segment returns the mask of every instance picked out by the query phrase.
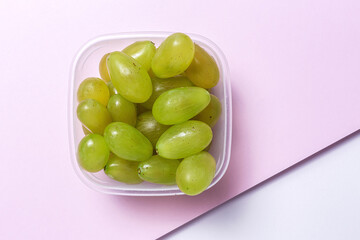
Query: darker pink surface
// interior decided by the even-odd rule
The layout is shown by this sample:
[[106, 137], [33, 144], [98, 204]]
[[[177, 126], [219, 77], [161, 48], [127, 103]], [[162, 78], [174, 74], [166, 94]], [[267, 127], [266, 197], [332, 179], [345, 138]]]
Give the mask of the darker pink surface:
[[[0, 64], [2, 73], [0, 103], [0, 150], [2, 154], [0, 177], [0, 239], [96, 239], [102, 238], [155, 239], [234, 196], [266, 179], [360, 128], [360, 31], [358, 26], [360, 6], [358, 1], [265, 1], [202, 1], [182, 1], [181, 7], [177, 1], [149, 1], [141, 3], [137, 1], [63, 1], [55, 5], [48, 1], [25, 1], [21, 4], [5, 0], [0, 3], [0, 24], [3, 35], [0, 47]], [[103, 195], [88, 189], [78, 180], [71, 166], [68, 145], [66, 113], [67, 93], [70, 63], [77, 50], [90, 38], [103, 34], [136, 30], [166, 30], [198, 33], [214, 41], [224, 51], [229, 63], [233, 97], [233, 147], [230, 165], [226, 175], [214, 188], [197, 197], [122, 197]]]

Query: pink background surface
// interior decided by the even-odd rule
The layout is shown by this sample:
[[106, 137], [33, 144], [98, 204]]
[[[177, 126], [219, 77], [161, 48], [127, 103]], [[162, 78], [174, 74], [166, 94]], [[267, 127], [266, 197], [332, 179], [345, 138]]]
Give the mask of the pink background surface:
[[[246, 1], [98, 1], [62, 1], [55, 4], [49, 1], [17, 1], [1, 0], [0, 5], [0, 27], [1, 31], [0, 52], [1, 79], [0, 90], [0, 150], [2, 154], [0, 176], [0, 239], [92, 239], [105, 238], [152, 239], [162, 235], [262, 181], [360, 128], [360, 37], [359, 18], [360, 5], [359, 1], [287, 1], [283, 0], [269, 1], [264, 0]], [[231, 162], [227, 174], [214, 188], [197, 197], [121, 197], [104, 195], [86, 188], [75, 175], [69, 160], [66, 112], [68, 81], [71, 61], [80, 46], [93, 37], [104, 34], [138, 30], [153, 30], [194, 32], [212, 39], [224, 52], [229, 62], [233, 96], [233, 148]]]

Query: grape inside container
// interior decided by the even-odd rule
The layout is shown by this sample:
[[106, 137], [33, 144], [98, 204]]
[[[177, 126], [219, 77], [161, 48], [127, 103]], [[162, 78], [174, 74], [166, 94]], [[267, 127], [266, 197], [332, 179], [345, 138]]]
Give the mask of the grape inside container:
[[[137, 185], [128, 185], [111, 179], [101, 171], [97, 173], [90, 173], [85, 171], [78, 165], [77, 156], [77, 145], [84, 136], [81, 124], [76, 115], [77, 104], [77, 90], [81, 82], [88, 77], [100, 77], [99, 72], [98, 65], [103, 55], [109, 52], [116, 51], [120, 51], [127, 46], [137, 41], [149, 40], [155, 43], [156, 47], [168, 36], [172, 34], [171, 32], [132, 32], [107, 35], [98, 37], [87, 42], [78, 52], [72, 64], [69, 86], [68, 101], [68, 125], [70, 149], [71, 159], [74, 170], [83, 183], [89, 187], [100, 192], [115, 195], [150, 196], [160, 196], [181, 195], [183, 194], [176, 185], [172, 186], [161, 185], [144, 182]], [[222, 113], [220, 118], [213, 130], [214, 135], [209, 152], [213, 155], [217, 163], [215, 176], [212, 182], [208, 188], [212, 187], [222, 178], [226, 171], [230, 160], [232, 128], [232, 103], [230, 83], [227, 61], [224, 55], [217, 45], [205, 37], [195, 34], [188, 34], [194, 42], [206, 50], [214, 58], [218, 65], [220, 73], [220, 80], [216, 87], [212, 88], [212, 93], [218, 97], [222, 105]]]

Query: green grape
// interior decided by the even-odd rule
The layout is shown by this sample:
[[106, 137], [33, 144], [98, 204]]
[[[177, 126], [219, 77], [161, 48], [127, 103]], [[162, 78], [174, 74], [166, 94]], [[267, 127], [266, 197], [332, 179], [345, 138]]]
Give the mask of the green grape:
[[99, 65], [99, 72], [102, 79], [106, 82], [110, 82], [110, 78], [107, 66], [106, 64], [107, 58], [110, 54], [111, 53], [108, 53], [104, 55], [101, 59]]
[[114, 155], [111, 155], [107, 163], [104, 170], [107, 175], [111, 178], [117, 181], [126, 183], [127, 184], [138, 184], [142, 182], [143, 180], [139, 178], [138, 173], [137, 175], [138, 162], [125, 160]]
[[151, 143], [142, 133], [132, 126], [128, 124], [121, 122], [113, 122], [107, 126], [105, 130], [104, 135], [105, 140], [109, 147], [112, 152], [119, 157], [127, 160], [136, 161], [142, 161], [146, 160], [151, 157], [153, 152], [153, 148]]
[[110, 97], [114, 95], [119, 94], [118, 92], [113, 85], [111, 81], [110, 80], [107, 84], [109, 90], [110, 96]]
[[137, 114], [138, 116], [143, 113], [149, 110], [147, 109], [140, 104], [136, 104], [137, 112]]
[[154, 103], [152, 110], [153, 115], [156, 120], [160, 123], [166, 125], [171, 125], [183, 122], [192, 118], [202, 111], [210, 102], [210, 95], [205, 89], [197, 87], [183, 87], [169, 90], [165, 92], [158, 97]]
[[104, 139], [101, 135], [95, 134], [89, 134], [82, 139], [79, 144], [78, 149], [78, 162], [82, 168], [89, 172], [97, 172], [103, 169], [107, 162], [109, 157], [110, 152], [108, 147]]
[[144, 67], [144, 68], [147, 72], [150, 68], [152, 59], [155, 54], [156, 50], [156, 48], [153, 42], [149, 41], [137, 41], [124, 49], [121, 51], [133, 58]]
[[175, 76], [180, 74], [184, 72], [188, 67], [191, 63], [194, 57], [195, 48], [193, 42], [190, 37], [182, 33], [174, 33], [165, 39], [161, 44], [157, 50], [153, 58], [151, 66], [153, 73], [158, 77], [163, 78], [167, 78]]
[[127, 100], [135, 103], [139, 103], [147, 101], [150, 97], [152, 93], [152, 85], [151, 80], [146, 70], [138, 63], [131, 57], [124, 53], [120, 52], [112, 52], [107, 58], [107, 65], [109, 72], [111, 81], [114, 86], [121, 96], [122, 95]]
[[135, 127], [137, 115], [136, 111], [136, 107], [134, 103], [130, 102], [121, 96], [121, 95], [118, 94], [111, 97], [108, 103], [107, 108], [111, 115], [113, 121], [120, 122], [124, 122], [129, 124]]
[[83, 125], [82, 124], [82, 128], [85, 135], [91, 134], [92, 132]]
[[91, 132], [96, 133], [102, 135], [106, 126], [113, 121], [110, 114], [104, 105], [100, 104], [98, 101], [91, 99], [86, 99], [79, 104], [77, 108], [77, 116], [78, 118]]
[[109, 98], [109, 90], [105, 82], [98, 78], [91, 77], [84, 80], [80, 85], [77, 92], [77, 98], [79, 102], [80, 102], [86, 99], [94, 99], [105, 106], [107, 105]]
[[192, 119], [202, 121], [206, 123], [211, 127], [214, 127], [218, 120], [221, 114], [222, 109], [221, 104], [217, 97], [215, 95], [211, 94], [211, 98], [210, 102], [206, 108]]
[[139, 115], [137, 119], [136, 127], [142, 134], [148, 138], [154, 147], [155, 147], [157, 142], [159, 138], [170, 126], [164, 125], [161, 124], [156, 121], [151, 112], [150, 110]]
[[195, 53], [194, 58], [192, 62], [185, 72], [185, 75], [197, 86], [208, 89], [216, 86], [219, 80], [219, 70], [217, 65], [213, 57], [208, 54], [205, 50], [196, 44], [195, 45]]
[[141, 105], [150, 110], [151, 110], [154, 103], [157, 98], [164, 92], [171, 89], [182, 87], [186, 87], [193, 86], [192, 82], [189, 80], [184, 76], [175, 76], [175, 77], [164, 79], [159, 78], [155, 77], [152, 78], [153, 92], [151, 96], [146, 102], [142, 103], [141, 104]]
[[166, 159], [154, 154], [150, 159], [140, 162], [138, 166], [138, 176], [142, 179], [149, 182], [154, 183], [167, 185], [171, 185], [176, 184], [176, 171], [179, 165], [179, 160], [173, 159]]
[[176, 182], [178, 186], [181, 191], [188, 195], [195, 195], [199, 194], [205, 190], [209, 186], [213, 179], [215, 174], [216, 167], [216, 163], [214, 158], [207, 152], [204, 151], [197, 154], [188, 157], [182, 160], [182, 161], [177, 169], [176, 176]]
[[187, 157], [199, 152], [206, 148], [210, 143], [212, 139], [213, 134], [211, 128], [206, 124], [200, 121], [193, 120], [189, 120], [189, 121], [175, 125], [166, 130], [160, 137], [156, 145], [156, 152], [161, 156], [165, 158], [172, 159], [178, 159]]

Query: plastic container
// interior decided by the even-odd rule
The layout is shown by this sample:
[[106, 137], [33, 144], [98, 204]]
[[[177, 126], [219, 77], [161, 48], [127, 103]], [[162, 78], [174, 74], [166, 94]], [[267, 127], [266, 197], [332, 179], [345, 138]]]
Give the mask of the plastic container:
[[[98, 65], [103, 55], [109, 52], [115, 51], [119, 51], [136, 41], [149, 40], [153, 41], [158, 46], [168, 36], [172, 34], [171, 32], [136, 32], [132, 33], [122, 33], [97, 37], [84, 45], [77, 54], [72, 65], [69, 87], [68, 118], [70, 151], [72, 164], [79, 178], [89, 187], [100, 192], [115, 195], [150, 196], [158, 196], [181, 195], [183, 194], [176, 185], [172, 186], [166, 186], [144, 182], [137, 185], [129, 185], [115, 181], [106, 176], [103, 171], [96, 173], [89, 173], [85, 171], [78, 165], [76, 152], [78, 144], [84, 136], [81, 124], [76, 115], [77, 101], [77, 91], [78, 87], [83, 80], [88, 77], [99, 77]], [[230, 82], [228, 76], [228, 66], [224, 54], [213, 42], [206, 38], [195, 34], [188, 34], [193, 40], [197, 44], [204, 48], [207, 52], [213, 56], [217, 63], [220, 71], [220, 79], [218, 85], [211, 90], [219, 99], [222, 105], [222, 114], [214, 129], [214, 138], [209, 152], [213, 155], [217, 162], [217, 166], [215, 176], [209, 188], [213, 186], [222, 178], [226, 171], [230, 160], [232, 127], [232, 110]]]

